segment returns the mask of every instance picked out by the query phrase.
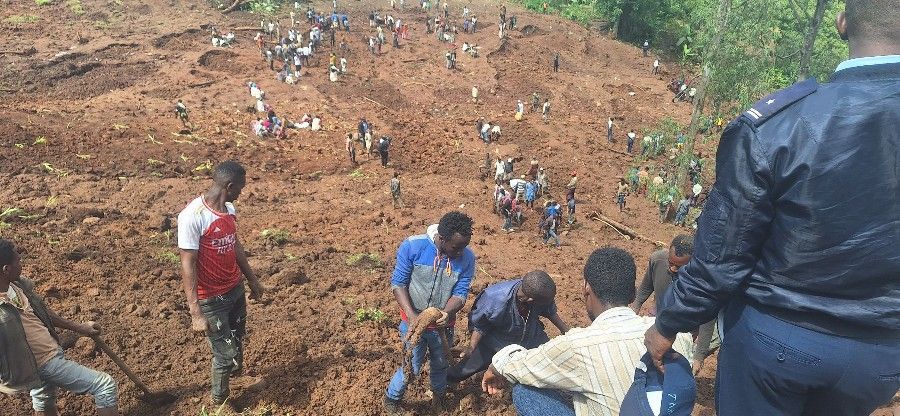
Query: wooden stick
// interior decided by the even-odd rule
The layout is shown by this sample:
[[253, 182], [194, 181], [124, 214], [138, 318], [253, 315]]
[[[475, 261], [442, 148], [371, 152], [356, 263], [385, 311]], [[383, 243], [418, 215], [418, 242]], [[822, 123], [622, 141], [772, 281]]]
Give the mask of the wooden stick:
[[150, 396], [153, 394], [146, 385], [138, 378], [118, 355], [114, 352], [111, 349], [98, 335], [91, 336], [91, 337], [100, 349], [116, 363], [120, 368], [134, 383], [145, 395]]
[[214, 83], [216, 81], [214, 80], [210, 80], [212, 81], [200, 82], [202, 83], [189, 84], [188, 87], [191, 88], [195, 88], [208, 86]]
[[630, 157], [633, 156], [632, 154], [614, 149], [613, 149], [608, 146], [604, 146], [605, 149], [611, 152]]
[[385, 108], [389, 108], [388, 107], [378, 102], [368, 98], [369, 97], [361, 97], [364, 99], [373, 103], [381, 106]]
[[610, 218], [596, 211], [587, 214], [587, 217], [593, 220], [601, 221], [615, 228], [620, 232], [642, 241], [653, 244], [659, 247], [664, 247], [665, 243], [658, 241], [654, 241], [640, 234], [633, 229]]

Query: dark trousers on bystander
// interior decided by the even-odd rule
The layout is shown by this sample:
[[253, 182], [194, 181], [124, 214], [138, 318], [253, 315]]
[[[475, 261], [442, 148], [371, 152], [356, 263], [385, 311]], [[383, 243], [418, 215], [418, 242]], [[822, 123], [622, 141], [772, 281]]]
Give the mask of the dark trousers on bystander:
[[874, 330], [872, 338], [849, 338], [811, 330], [775, 317], [771, 313], [741, 299], [734, 299], [724, 311], [721, 323], [724, 339], [719, 353], [716, 386], [717, 413], [723, 415], [868, 415], [879, 406], [889, 403], [900, 387], [900, 335], [896, 331]]

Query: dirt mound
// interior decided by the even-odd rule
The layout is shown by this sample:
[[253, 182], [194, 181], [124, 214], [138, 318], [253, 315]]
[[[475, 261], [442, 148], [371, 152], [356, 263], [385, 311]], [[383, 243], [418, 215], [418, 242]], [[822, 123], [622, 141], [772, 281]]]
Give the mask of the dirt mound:
[[247, 66], [242, 63], [242, 60], [237, 53], [227, 50], [210, 50], [199, 57], [197, 62], [204, 67], [215, 71], [231, 73], [240, 73], [246, 71]]
[[183, 31], [166, 34], [155, 39], [150, 43], [157, 48], [169, 48], [182, 49], [196, 44], [196, 43], [205, 39], [204, 33], [199, 28], [191, 28]]
[[537, 27], [537, 26], [528, 24], [522, 27], [520, 31], [521, 31], [522, 35], [526, 37], [547, 33], [542, 30]]

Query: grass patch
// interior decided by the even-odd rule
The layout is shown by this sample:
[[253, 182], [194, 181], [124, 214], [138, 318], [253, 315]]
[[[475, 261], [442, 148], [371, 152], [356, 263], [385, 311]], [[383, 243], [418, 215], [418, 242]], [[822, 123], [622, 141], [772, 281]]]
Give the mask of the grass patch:
[[289, 241], [290, 237], [290, 233], [284, 230], [273, 228], [271, 229], [265, 229], [260, 232], [260, 235], [263, 239], [266, 244], [270, 246], [280, 246], [284, 244]]
[[367, 269], [371, 269], [382, 268], [383, 264], [378, 255], [371, 253], [358, 253], [349, 256], [345, 262], [348, 266], [355, 266], [362, 267]]
[[76, 15], [83, 15], [85, 12], [82, 4], [80, 0], [66, 0], [66, 6]]
[[12, 24], [17, 25], [21, 25], [33, 23], [39, 20], [39, 16], [28, 14], [22, 15], [13, 15], [6, 18], [5, 21]]
[[53, 4], [53, 0], [35, 0], [35, 4], [38, 6], [44, 6]]
[[165, 263], [176, 264], [180, 264], [180, 256], [172, 251], [166, 250], [162, 250], [157, 256], [158, 260]]
[[358, 323], [369, 321], [381, 324], [387, 320], [387, 316], [384, 312], [379, 309], [369, 307], [371, 308], [361, 308], [357, 309], [355, 316]]

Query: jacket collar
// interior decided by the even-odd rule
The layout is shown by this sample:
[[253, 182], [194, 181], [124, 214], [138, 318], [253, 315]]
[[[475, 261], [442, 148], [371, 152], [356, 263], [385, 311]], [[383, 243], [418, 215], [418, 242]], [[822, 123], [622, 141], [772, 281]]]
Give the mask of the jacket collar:
[[835, 82], [855, 81], [866, 80], [893, 79], [900, 78], [900, 61], [893, 63], [889, 63], [873, 65], [857, 66], [839, 70], [832, 74], [830, 81]]

